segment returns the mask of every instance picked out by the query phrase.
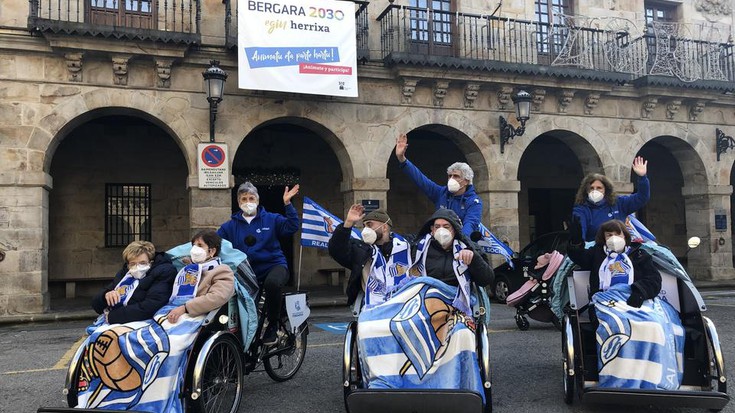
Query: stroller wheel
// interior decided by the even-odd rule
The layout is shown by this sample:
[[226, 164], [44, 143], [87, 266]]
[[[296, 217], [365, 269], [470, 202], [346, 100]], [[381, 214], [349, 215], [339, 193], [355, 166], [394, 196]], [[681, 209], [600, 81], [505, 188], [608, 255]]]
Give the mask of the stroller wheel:
[[530, 325], [526, 317], [517, 314], [515, 319], [518, 327], [521, 331], [525, 331], [529, 329]]

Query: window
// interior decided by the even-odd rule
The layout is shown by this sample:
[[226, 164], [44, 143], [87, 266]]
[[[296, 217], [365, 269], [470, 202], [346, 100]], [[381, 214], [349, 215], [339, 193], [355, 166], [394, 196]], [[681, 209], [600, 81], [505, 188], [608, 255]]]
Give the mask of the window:
[[567, 31], [562, 27], [564, 24], [564, 15], [571, 15], [573, 11], [569, 0], [535, 0], [535, 17], [538, 24], [538, 29], [536, 35], [538, 52], [544, 54], [551, 53], [558, 54], [563, 45], [565, 35]]
[[452, 35], [453, 27], [452, 0], [410, 0], [410, 18], [411, 40], [416, 44], [422, 45], [414, 47], [414, 52], [423, 53], [446, 55], [451, 53]]
[[105, 247], [123, 247], [135, 240], [142, 240], [151, 241], [151, 184], [106, 184], [105, 195]]
[[654, 2], [645, 1], [645, 14], [646, 24], [650, 25], [654, 22], [674, 22], [676, 13], [676, 5]]
[[155, 19], [156, 0], [87, 0], [90, 23], [100, 25], [121, 26], [144, 29], [153, 29], [152, 25]]

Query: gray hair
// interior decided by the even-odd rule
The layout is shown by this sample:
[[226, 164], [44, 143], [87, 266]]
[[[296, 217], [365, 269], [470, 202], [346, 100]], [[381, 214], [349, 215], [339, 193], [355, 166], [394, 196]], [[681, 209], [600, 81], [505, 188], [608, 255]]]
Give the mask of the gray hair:
[[455, 162], [447, 168], [448, 175], [452, 171], [456, 171], [460, 172], [464, 179], [467, 179], [471, 185], [473, 183], [474, 173], [471, 167], [467, 163], [459, 162]]
[[240, 197], [240, 195], [244, 193], [248, 193], [253, 194], [259, 199], [259, 196], [257, 188], [250, 182], [244, 182], [244, 183], [240, 185], [237, 192], [237, 196]]

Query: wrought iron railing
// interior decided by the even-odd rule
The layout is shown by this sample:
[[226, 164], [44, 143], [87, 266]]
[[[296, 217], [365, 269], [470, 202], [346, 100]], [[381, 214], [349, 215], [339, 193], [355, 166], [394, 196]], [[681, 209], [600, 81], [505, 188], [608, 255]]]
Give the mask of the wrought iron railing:
[[601, 18], [593, 19], [580, 16], [564, 16], [558, 20], [561, 24], [535, 22], [493, 16], [456, 12], [437, 11], [391, 4], [377, 17], [380, 27], [381, 57], [388, 62], [441, 65], [477, 69], [495, 69], [536, 73], [573, 75], [618, 81], [650, 75], [673, 76], [684, 82], [704, 80], [735, 81], [733, 50], [733, 44], [674, 37], [662, 27], [650, 27], [648, 32], [623, 29]]
[[30, 30], [83, 34], [109, 37], [187, 43], [200, 43], [200, 31], [201, 11], [200, 0], [29, 0], [30, 6], [28, 24]]
[[[356, 19], [356, 35], [357, 61], [366, 61], [370, 58], [368, 41], [369, 31], [369, 26], [368, 9], [369, 1], [361, 0], [345, 0], [355, 2], [356, 9], [355, 13]], [[231, 3], [237, 0], [225, 0], [225, 27], [226, 47], [231, 48], [237, 46], [237, 17], [233, 15]]]

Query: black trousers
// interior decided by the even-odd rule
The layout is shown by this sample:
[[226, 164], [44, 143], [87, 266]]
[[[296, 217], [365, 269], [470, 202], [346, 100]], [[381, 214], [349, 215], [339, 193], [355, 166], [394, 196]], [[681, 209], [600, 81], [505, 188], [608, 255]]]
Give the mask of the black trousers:
[[287, 268], [283, 266], [275, 266], [269, 270], [263, 282], [263, 285], [265, 293], [265, 304], [267, 317], [269, 324], [276, 323], [280, 319], [281, 301], [282, 290], [289, 279], [289, 272]]

